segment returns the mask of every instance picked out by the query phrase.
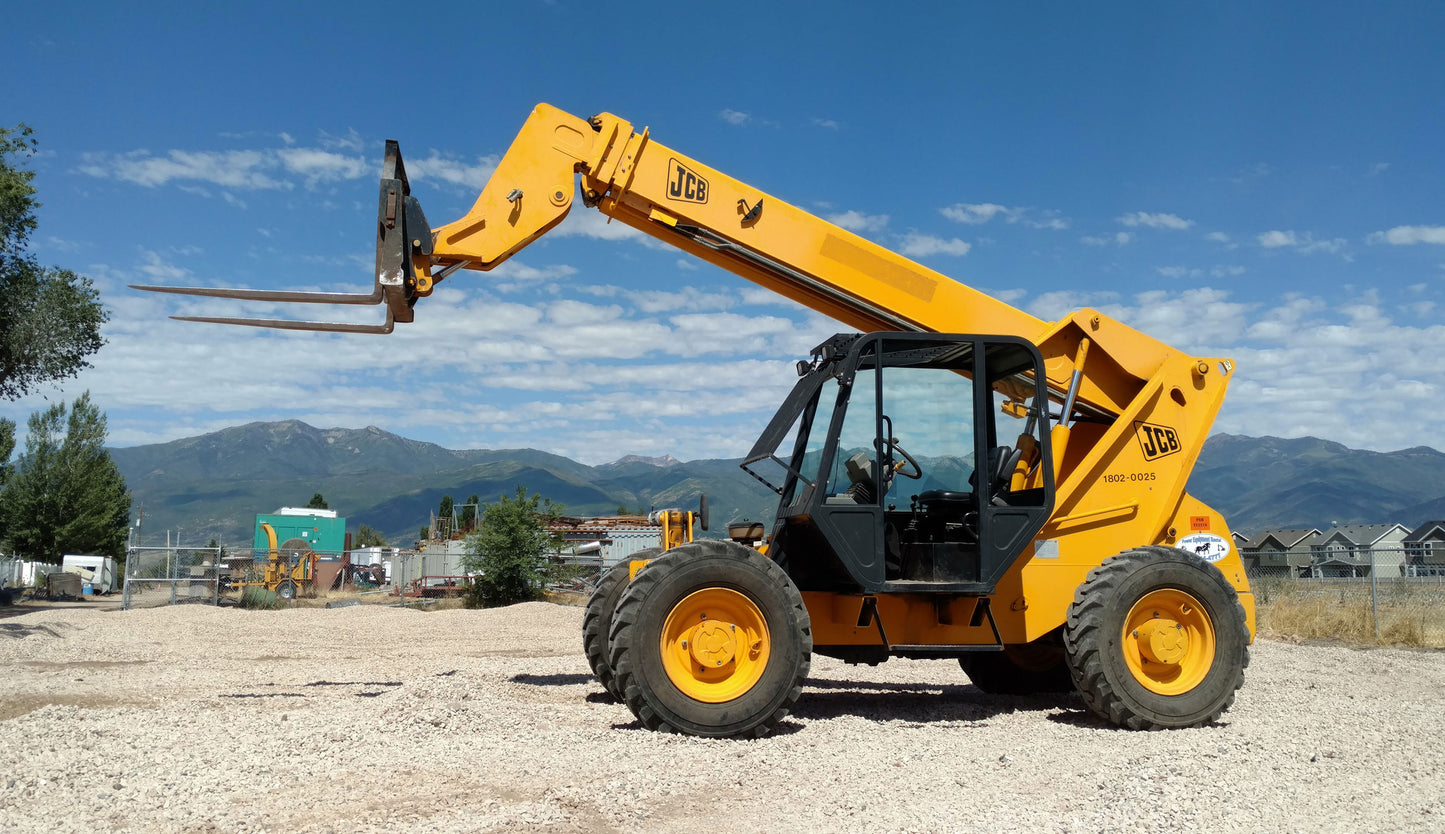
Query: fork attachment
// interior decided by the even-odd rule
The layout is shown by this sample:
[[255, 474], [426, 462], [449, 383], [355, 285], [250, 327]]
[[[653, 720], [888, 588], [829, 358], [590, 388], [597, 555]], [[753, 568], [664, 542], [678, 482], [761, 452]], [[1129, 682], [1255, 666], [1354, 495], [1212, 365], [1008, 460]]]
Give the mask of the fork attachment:
[[435, 280], [431, 274], [432, 232], [419, 203], [411, 194], [398, 142], [387, 139], [378, 203], [375, 283], [371, 293], [346, 293], [139, 285], [130, 285], [133, 289], [174, 294], [256, 301], [356, 305], [386, 304], [385, 322], [380, 325], [282, 319], [182, 316], [171, 316], [177, 320], [240, 325], [281, 329], [331, 332], [387, 334], [393, 331], [396, 322], [407, 323], [414, 321], [413, 308], [418, 297], [430, 293]]

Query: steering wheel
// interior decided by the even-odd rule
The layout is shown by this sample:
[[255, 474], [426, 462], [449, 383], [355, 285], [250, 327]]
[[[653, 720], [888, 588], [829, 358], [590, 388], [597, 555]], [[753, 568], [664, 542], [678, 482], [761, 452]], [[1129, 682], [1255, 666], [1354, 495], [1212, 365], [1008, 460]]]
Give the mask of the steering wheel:
[[[893, 464], [893, 474], [916, 480], [921, 479], [922, 475], [921, 467], [917, 462], [898, 442], [897, 438], [890, 438], [888, 444], [890, 459], [895, 453], [904, 460]], [[911, 471], [906, 471], [904, 467], [911, 467]]]

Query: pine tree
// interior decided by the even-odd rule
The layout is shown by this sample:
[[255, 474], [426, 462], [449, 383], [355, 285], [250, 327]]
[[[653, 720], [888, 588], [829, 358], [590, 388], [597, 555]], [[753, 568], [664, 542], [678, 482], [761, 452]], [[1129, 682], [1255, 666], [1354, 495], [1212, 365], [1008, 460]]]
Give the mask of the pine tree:
[[65, 552], [123, 557], [131, 500], [120, 472], [105, 447], [107, 424], [105, 416], [92, 402], [88, 392], [80, 396], [68, 411], [63, 401], [30, 416], [24, 452], [0, 495], [0, 519], [12, 550], [27, 558], [58, 563]]

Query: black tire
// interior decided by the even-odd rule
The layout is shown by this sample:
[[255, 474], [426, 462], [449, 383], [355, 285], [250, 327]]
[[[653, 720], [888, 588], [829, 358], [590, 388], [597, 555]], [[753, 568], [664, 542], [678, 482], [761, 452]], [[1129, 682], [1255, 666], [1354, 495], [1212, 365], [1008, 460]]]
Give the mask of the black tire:
[[[710, 540], [680, 545], [653, 562], [629, 584], [613, 614], [610, 661], [629, 709], [647, 729], [710, 737], [761, 737], [774, 729], [796, 703], [810, 668], [812, 644], [810, 617], [793, 582], [779, 566], [758, 552], [734, 542]], [[665, 660], [662, 646], [665, 632], [683, 619], [680, 613], [700, 597], [708, 602], [731, 599], [750, 613], [721, 622], [701, 615], [709, 623], [720, 622], [719, 631], [731, 623], [733, 636], [749, 631], [748, 616], [759, 617], [767, 632], [766, 640], [739, 642], [730, 637], [727, 662], [719, 661], [724, 686], [739, 689], [711, 702], [695, 696], [712, 694], [699, 691], [709, 684], [680, 679], [693, 693], [683, 690], [669, 672], [668, 660], [689, 668], [693, 662], [685, 640], [675, 644], [684, 651]], [[696, 669], [698, 681], [706, 681], [713, 669]]]
[[1004, 651], [972, 653], [959, 657], [959, 664], [973, 685], [984, 692], [992, 694], [1025, 695], [1045, 693], [1060, 693], [1073, 691], [1074, 685], [1062, 643], [1055, 632], [1031, 643], [1005, 646]]
[[296, 584], [291, 580], [284, 580], [277, 585], [275, 592], [280, 599], [287, 600], [293, 600], [296, 596]]
[[623, 700], [622, 691], [616, 684], [616, 678], [609, 660], [610, 650], [609, 634], [614, 610], [629, 582], [630, 561], [657, 558], [663, 551], [659, 548], [649, 548], [636, 553], [605, 571], [586, 604], [583, 623], [583, 643], [584, 653], [594, 674], [606, 692], [619, 702]]
[[[1196, 727], [1216, 721], [1232, 704], [1249, 661], [1246, 615], [1235, 591], [1215, 567], [1196, 555], [1174, 548], [1151, 546], [1123, 552], [1091, 571], [1076, 592], [1063, 633], [1067, 659], [1075, 684], [1089, 709], [1112, 724], [1131, 729], [1162, 729]], [[1140, 669], [1170, 669], [1169, 664], [1156, 659], [1152, 668], [1144, 650], [1129, 641], [1139, 639], [1140, 630], [1123, 631], [1131, 615], [1147, 616], [1149, 605], [1137, 610], [1135, 605], [1160, 596], [1188, 596], [1183, 611], [1207, 625], [1213, 636], [1213, 657], [1179, 665], [1180, 676], [1198, 677], [1197, 681], [1154, 685], [1160, 687], [1188, 685], [1178, 692], [1161, 692], [1147, 686], [1129, 664], [1138, 663]], [[1185, 647], [1204, 643], [1194, 636], [1183, 643]], [[1183, 634], [1185, 627], [1177, 623], [1173, 627]], [[1197, 601], [1203, 617], [1191, 604]]]

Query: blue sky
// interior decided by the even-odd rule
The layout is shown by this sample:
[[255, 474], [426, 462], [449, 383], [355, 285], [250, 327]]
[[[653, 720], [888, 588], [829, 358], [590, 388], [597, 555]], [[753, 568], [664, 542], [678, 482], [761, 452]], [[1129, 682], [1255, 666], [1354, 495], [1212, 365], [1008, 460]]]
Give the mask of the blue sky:
[[1445, 13], [1439, 3], [988, 4], [734, 3], [726, 7], [521, 1], [505, 3], [116, 4], [34, 3], [7, 10], [0, 45], [22, 79], [0, 88], [0, 123], [37, 129], [38, 257], [92, 277], [112, 315], [93, 371], [0, 410], [19, 421], [48, 401], [89, 391], [108, 415], [114, 445], [160, 442], [256, 420], [300, 419], [321, 427], [370, 425], [453, 448], [541, 448], [595, 464], [627, 455], [741, 456], [792, 382], [791, 363], [840, 325], [577, 207], [565, 224], [492, 273], [459, 273], [418, 306], [417, 322], [388, 337], [285, 333], [170, 322], [168, 314], [309, 314], [315, 311], [136, 294], [127, 283], [369, 290], [376, 186], [385, 138], [400, 140], [415, 191], [434, 226], [463, 214], [534, 104], [544, 101], [581, 116], [611, 111], [684, 153], [1048, 320], [1093, 305], [1189, 352], [1233, 357], [1240, 368], [1215, 430], [1252, 435], [1315, 436], [1369, 449], [1445, 444]]

